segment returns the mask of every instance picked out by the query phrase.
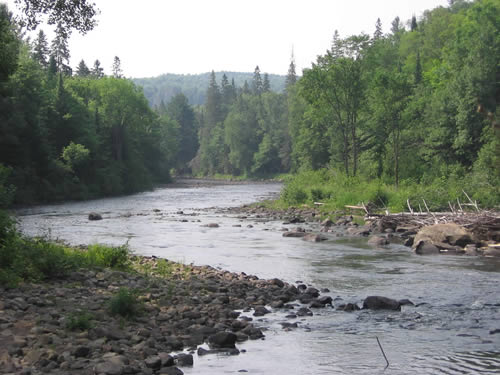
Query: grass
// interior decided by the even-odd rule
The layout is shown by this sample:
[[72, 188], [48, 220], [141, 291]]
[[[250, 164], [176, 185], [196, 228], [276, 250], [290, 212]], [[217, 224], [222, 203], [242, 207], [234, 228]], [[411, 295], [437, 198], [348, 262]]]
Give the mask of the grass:
[[83, 331], [87, 331], [93, 327], [92, 321], [93, 319], [93, 315], [85, 311], [81, 311], [83, 312], [78, 312], [72, 313], [68, 315], [66, 325], [66, 329], [72, 331], [76, 331], [78, 330]]
[[127, 270], [131, 269], [129, 258], [129, 250], [127, 246], [111, 247], [100, 245], [91, 245], [86, 251], [51, 242], [45, 239], [36, 238], [34, 239], [26, 238], [17, 233], [13, 232], [0, 243], [0, 285], [8, 287], [14, 287], [23, 281], [40, 281], [61, 278], [80, 268], [110, 268], [120, 270]]
[[138, 300], [138, 291], [125, 288], [120, 288], [118, 292], [111, 299], [109, 305], [109, 310], [111, 315], [118, 315], [124, 318], [129, 319], [139, 316], [142, 311], [143, 307], [142, 303]]
[[473, 200], [477, 200], [481, 208], [490, 208], [500, 205], [500, 186], [487, 186], [480, 179], [443, 177], [420, 183], [408, 180], [400, 183], [399, 187], [386, 183], [380, 180], [366, 180], [355, 177], [348, 177], [330, 170], [324, 170], [302, 172], [291, 178], [288, 178], [279, 200], [268, 205], [275, 208], [286, 208], [292, 206], [311, 205], [315, 202], [322, 202], [321, 210], [327, 212], [344, 210], [346, 205], [356, 205], [365, 204], [376, 210], [395, 212], [408, 211], [407, 201], [408, 199], [414, 210], [419, 210], [419, 205], [425, 210], [424, 199], [431, 211], [449, 210], [449, 202], [456, 203], [458, 198], [461, 202], [467, 203], [468, 199], [464, 193], [465, 190]]

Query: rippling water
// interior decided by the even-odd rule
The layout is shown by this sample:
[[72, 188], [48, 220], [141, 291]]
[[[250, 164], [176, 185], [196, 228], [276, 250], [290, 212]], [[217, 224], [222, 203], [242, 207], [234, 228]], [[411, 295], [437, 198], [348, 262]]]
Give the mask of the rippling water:
[[[279, 277], [289, 282], [301, 281], [332, 290], [329, 294], [339, 302], [361, 302], [367, 295], [382, 295], [398, 299], [409, 298], [418, 306], [404, 306], [402, 312], [338, 312], [332, 309], [317, 310], [315, 317], [299, 320], [299, 328], [292, 331], [283, 331], [279, 323], [286, 320], [285, 313], [279, 311], [264, 318], [261, 325], [268, 327], [265, 340], [241, 345], [247, 352], [235, 357], [208, 356], [196, 358], [193, 369], [183, 369], [186, 374], [227, 374], [245, 370], [253, 374], [500, 374], [500, 334], [489, 333], [500, 328], [500, 261], [492, 259], [452, 256], [424, 257], [414, 255], [404, 246], [392, 245], [384, 249], [372, 249], [364, 239], [337, 238], [321, 243], [312, 243], [281, 236], [282, 222], [265, 222], [258, 218], [239, 219], [236, 215], [226, 215], [215, 209], [245, 204], [276, 195], [282, 187], [278, 183], [163, 188], [150, 192], [123, 197], [36, 207], [17, 211], [21, 229], [27, 234], [63, 239], [72, 244], [105, 243], [119, 245], [128, 242], [133, 251], [140, 254], [158, 256], [187, 263], [206, 264], [234, 271], [257, 275], [263, 278]], [[87, 216], [92, 210], [101, 213], [104, 219], [96, 222], [88, 221]], [[388, 369], [375, 337], [378, 337], [390, 363]], [[219, 223], [219, 228], [202, 227], [208, 223]]]

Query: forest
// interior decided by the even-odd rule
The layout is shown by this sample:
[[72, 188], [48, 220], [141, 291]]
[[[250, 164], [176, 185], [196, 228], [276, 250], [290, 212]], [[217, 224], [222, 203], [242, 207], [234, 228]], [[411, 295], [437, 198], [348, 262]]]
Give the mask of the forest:
[[[258, 65], [248, 81], [236, 83], [230, 73], [209, 73], [203, 104], [191, 103], [185, 93], [174, 90], [169, 101], [160, 96], [152, 97], [154, 89], [144, 89], [122, 76], [119, 57], [115, 58], [111, 76], [106, 76], [98, 59], [91, 68], [82, 60], [74, 72], [69, 65], [68, 33], [59, 26], [51, 44], [41, 30], [34, 40], [26, 39], [4, 4], [0, 8], [0, 203], [28, 204], [67, 199], [81, 199], [136, 192], [169, 181], [172, 173], [200, 176], [230, 175], [246, 178], [291, 174], [281, 199], [289, 204], [331, 199], [354, 204], [361, 199], [389, 204], [393, 193], [399, 201], [392, 206], [400, 208], [409, 196], [430, 193], [441, 206], [465, 191], [484, 206], [492, 207], [500, 203], [500, 141], [497, 105], [500, 98], [500, 0], [454, 0], [446, 7], [438, 7], [404, 23], [398, 18], [394, 19], [386, 33], [379, 19], [375, 21], [373, 34], [342, 36], [335, 32], [329, 49], [299, 75], [292, 56], [282, 91], [273, 87], [269, 74], [261, 72]], [[350, 192], [340, 200], [338, 191]]]

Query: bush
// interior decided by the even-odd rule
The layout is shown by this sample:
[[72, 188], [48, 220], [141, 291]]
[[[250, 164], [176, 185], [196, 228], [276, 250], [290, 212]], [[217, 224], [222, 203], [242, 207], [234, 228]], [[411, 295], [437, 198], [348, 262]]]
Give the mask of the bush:
[[77, 312], [71, 314], [67, 317], [66, 328], [69, 330], [74, 331], [79, 330], [84, 331], [88, 330], [93, 327], [92, 321], [93, 317], [90, 313], [86, 312]]
[[281, 199], [286, 203], [291, 205], [304, 203], [307, 201], [308, 195], [302, 188], [297, 187], [293, 185], [289, 185], [284, 188], [281, 195]]
[[111, 315], [119, 315], [125, 318], [129, 319], [137, 316], [141, 313], [142, 309], [142, 305], [138, 298], [138, 292], [130, 290], [126, 288], [120, 288], [117, 294], [113, 296], [110, 302], [109, 309]]

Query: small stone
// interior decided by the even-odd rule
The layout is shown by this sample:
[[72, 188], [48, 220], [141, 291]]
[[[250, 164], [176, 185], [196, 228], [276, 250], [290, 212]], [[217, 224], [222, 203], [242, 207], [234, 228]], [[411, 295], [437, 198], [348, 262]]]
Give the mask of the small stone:
[[144, 361], [145, 365], [149, 368], [155, 369], [157, 370], [161, 368], [162, 362], [160, 357], [158, 356], [152, 356], [150, 357], [149, 357]]
[[194, 363], [193, 356], [190, 354], [181, 353], [177, 355], [177, 365], [180, 366], [193, 366]]

